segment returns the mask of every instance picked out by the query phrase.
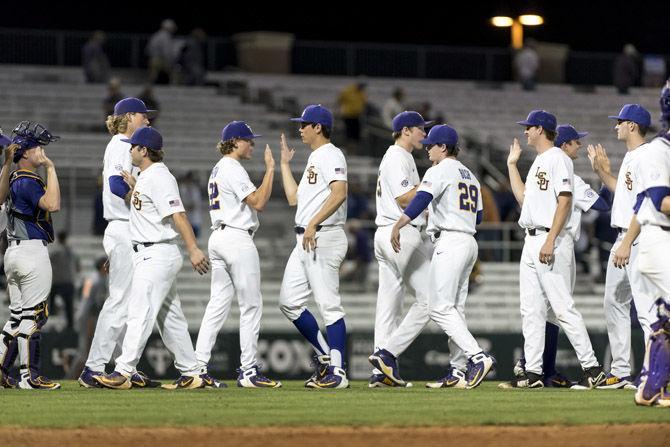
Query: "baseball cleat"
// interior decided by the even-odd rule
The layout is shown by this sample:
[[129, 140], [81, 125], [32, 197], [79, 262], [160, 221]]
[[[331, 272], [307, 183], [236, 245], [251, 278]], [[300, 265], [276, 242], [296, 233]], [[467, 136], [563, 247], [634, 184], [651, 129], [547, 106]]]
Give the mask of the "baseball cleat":
[[150, 379], [147, 375], [140, 371], [136, 371], [131, 377], [130, 380], [133, 388], [157, 388], [161, 386], [161, 382]]
[[316, 382], [324, 378], [330, 365], [330, 355], [314, 355], [311, 362], [315, 370], [311, 377], [305, 381], [304, 386], [310, 388], [315, 387]]
[[411, 387], [414, 385], [410, 382], [408, 382], [403, 386], [397, 384], [383, 374], [374, 374], [369, 378], [368, 388], [378, 388], [399, 387], [399, 388], [406, 387]]
[[203, 388], [209, 388], [213, 389], [215, 388], [220, 389], [229, 387], [223, 382], [220, 382], [207, 373], [205, 373], [200, 375], [200, 378], [203, 382]]
[[637, 388], [634, 384], [630, 376], [624, 377], [618, 377], [610, 373], [606, 375], [605, 381], [596, 387], [598, 389], [608, 389], [612, 390], [617, 389], [636, 390]]
[[668, 390], [667, 386], [666, 386], [659, 397], [656, 403], [658, 405], [656, 406], [665, 407], [670, 407], [670, 393]]
[[544, 379], [544, 386], [548, 388], [570, 388], [573, 384], [567, 377], [562, 374], [558, 372]]
[[259, 373], [257, 365], [243, 371], [241, 368], [237, 369], [238, 374], [237, 385], [238, 387], [249, 388], [279, 388], [282, 386], [280, 382], [272, 380]]
[[333, 366], [329, 366], [326, 375], [320, 380], [314, 383], [314, 385], [310, 388], [321, 389], [332, 389], [349, 388], [349, 382], [346, 376], [345, 372], [342, 368]]
[[32, 378], [27, 375], [22, 377], [18, 384], [18, 388], [23, 389], [46, 390], [55, 390], [60, 388], [62, 386], [58, 383], [54, 382], [43, 376], [37, 376], [36, 378]]
[[452, 367], [447, 375], [439, 380], [434, 382], [430, 382], [426, 383], [426, 387], [435, 389], [440, 388], [448, 388], [465, 389], [467, 386], [467, 382], [466, 378], [465, 373], [457, 369]]
[[132, 387], [132, 383], [129, 377], [127, 377], [121, 373], [115, 371], [110, 374], [105, 374], [97, 375], [93, 376], [96, 381], [103, 387], [111, 389], [124, 390], [130, 389]]
[[480, 352], [469, 359], [466, 374], [466, 388], [471, 389], [480, 385], [480, 384], [495, 365], [496, 363], [495, 359], [491, 356], [483, 352]]
[[80, 387], [89, 388], [101, 388], [100, 383], [93, 377], [96, 376], [104, 375], [104, 372], [91, 370], [90, 368], [85, 366], [80, 375], [78, 379], [78, 384], [79, 382]]
[[369, 362], [391, 380], [399, 386], [405, 386], [406, 382], [399, 376], [399, 369], [396, 357], [385, 349], [380, 349], [368, 358]]
[[4, 373], [5, 372], [0, 371], [0, 388], [12, 389], [13, 388], [19, 388], [18, 383], [18, 381], [9, 375]]
[[504, 389], [519, 388], [524, 388], [535, 389], [544, 388], [544, 384], [543, 375], [530, 372], [526, 372], [524, 376], [515, 378], [510, 382], [504, 382], [499, 384], [498, 388]]
[[582, 377], [577, 383], [573, 384], [570, 388], [576, 390], [588, 390], [593, 389], [605, 382], [606, 376], [601, 367], [597, 366], [584, 370]]
[[192, 376], [182, 375], [176, 380], [170, 384], [162, 384], [160, 388], [172, 390], [181, 389], [192, 389], [203, 388], [204, 381], [198, 376]]

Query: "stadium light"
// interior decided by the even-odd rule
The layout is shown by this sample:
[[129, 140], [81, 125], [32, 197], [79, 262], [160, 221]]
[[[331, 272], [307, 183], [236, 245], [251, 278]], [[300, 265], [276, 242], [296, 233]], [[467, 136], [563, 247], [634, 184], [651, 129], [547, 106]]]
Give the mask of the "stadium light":
[[511, 27], [511, 41], [513, 49], [521, 49], [523, 46], [523, 26], [536, 26], [544, 24], [544, 19], [542, 16], [533, 14], [525, 14], [515, 18], [504, 16], [496, 16], [491, 18], [492, 25], [496, 27]]

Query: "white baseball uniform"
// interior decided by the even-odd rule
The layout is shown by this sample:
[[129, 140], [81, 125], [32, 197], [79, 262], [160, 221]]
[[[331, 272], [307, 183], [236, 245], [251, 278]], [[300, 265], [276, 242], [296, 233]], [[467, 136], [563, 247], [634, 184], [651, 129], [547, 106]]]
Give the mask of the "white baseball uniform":
[[[290, 321], [297, 320], [305, 309], [308, 298], [312, 293], [326, 327], [345, 317], [339, 292], [339, 270], [347, 250], [347, 239], [343, 228], [346, 218], [346, 199], [337, 210], [322, 222], [316, 234], [316, 248], [308, 252], [303, 249], [302, 242], [303, 234], [296, 233], [296, 244], [287, 262], [281, 287], [279, 300], [280, 308]], [[341, 150], [332, 144], [328, 143], [312, 151], [308, 159], [306, 168], [299, 183], [297, 193], [297, 209], [295, 219], [295, 227], [304, 229], [323, 206], [331, 192], [329, 186], [334, 181], [347, 181], [347, 167], [345, 158]], [[334, 358], [331, 350], [331, 364], [341, 367], [341, 359]]]
[[474, 237], [478, 211], [482, 213], [483, 205], [480, 185], [473, 173], [458, 160], [448, 158], [427, 170], [417, 191], [430, 193], [434, 197], [429, 206], [429, 214], [427, 232], [435, 243], [429, 271], [428, 306], [430, 316], [450, 338], [451, 366], [462, 371], [467, 370], [467, 359], [481, 352], [481, 348], [468, 329], [465, 316], [465, 307], [468, 291], [469, 277], [478, 255], [478, 246]]
[[[414, 159], [410, 152], [398, 145], [392, 145], [387, 150], [380, 164], [376, 191], [377, 229], [374, 240], [375, 256], [379, 266], [379, 284], [377, 298], [374, 339], [375, 351], [384, 348], [397, 357], [414, 341], [429, 320], [427, 290], [429, 283], [429, 276], [431, 249], [422, 240], [420, 230], [426, 223], [425, 214], [421, 214], [408, 225], [400, 229], [403, 248], [398, 254], [394, 251], [390, 242], [392, 227], [404, 212], [395, 200], [419, 185], [420, 180]], [[403, 300], [407, 291], [416, 299], [402, 320]]]
[[537, 156], [530, 169], [525, 182], [525, 191], [519, 225], [527, 230], [520, 265], [520, 301], [526, 370], [538, 374], [542, 374], [542, 357], [544, 349], [545, 328], [547, 319], [548, 303], [572, 345], [583, 369], [594, 367], [598, 365], [582, 316], [576, 309], [572, 296], [572, 286], [574, 282], [574, 242], [571, 232], [569, 215], [564, 228], [556, 239], [554, 249], [554, 262], [549, 265], [540, 263], [539, 253], [546, 240], [547, 231], [551, 228], [560, 193], [567, 192], [572, 196], [574, 192], [574, 174], [572, 161], [561, 149], [554, 147]]
[[244, 199], [256, 190], [247, 173], [239, 161], [229, 156], [224, 156], [213, 169], [209, 181], [210, 216], [213, 230], [208, 242], [209, 256], [212, 267], [211, 294], [201, 325], [196, 345], [196, 357], [200, 367], [206, 368], [218, 335], [228, 315], [233, 298], [236, 294], [240, 310], [240, 327], [241, 369], [245, 370], [257, 365], [257, 348], [262, 310], [262, 298], [260, 288], [260, 265], [258, 252], [253, 241], [253, 233], [258, 229], [259, 224], [256, 210], [244, 202]]
[[639, 270], [635, 268], [638, 252], [638, 241], [633, 242], [628, 266], [623, 269], [616, 268], [612, 262], [615, 253], [624, 237], [634, 213], [633, 208], [636, 202], [639, 179], [637, 173], [637, 165], [648, 163], [641, 158], [647, 143], [625, 154], [619, 171], [611, 214], [611, 226], [617, 229], [619, 233], [617, 239], [612, 247], [606, 273], [604, 305], [612, 362], [610, 373], [620, 378], [631, 376], [630, 356], [631, 352], [631, 330], [630, 309], [631, 301], [634, 302], [640, 324], [646, 340], [650, 333], [650, 326], [656, 319], [653, 311], [654, 289], [650, 282], [642, 276]]
[[[649, 196], [645, 196], [636, 218], [641, 225], [638, 250], [637, 267], [643, 277], [650, 281], [654, 287], [653, 291], [670, 302], [670, 218], [656, 209]], [[664, 138], [656, 138], [644, 149], [642, 161], [637, 166], [638, 192], [645, 192], [650, 188], [661, 187], [670, 188], [670, 141]]]
[[103, 165], [103, 214], [108, 223], [103, 238], [103, 246], [109, 261], [109, 297], [105, 300], [97, 321], [96, 328], [86, 364], [92, 371], [104, 371], [106, 364], [111, 361], [115, 350], [122, 344], [128, 312], [128, 304], [133, 273], [133, 263], [128, 261], [133, 257], [130, 235], [129, 218], [129, 206], [124, 200], [111, 192], [109, 181], [111, 176], [120, 176], [122, 171], [127, 171], [136, 177], [138, 170], [132, 166], [129, 150], [131, 145], [120, 140], [126, 135], [118, 134], [112, 137], [105, 150]]
[[199, 371], [187, 324], [176, 289], [176, 277], [184, 261], [175, 240], [178, 235], [172, 227], [169, 217], [184, 210], [175, 178], [163, 163], [154, 163], [140, 174], [132, 194], [130, 214], [130, 236], [135, 252], [133, 257], [134, 267], [126, 331], [121, 355], [116, 359], [116, 371], [128, 376], [134, 373], [154, 325], [156, 322], [164, 344], [175, 356], [175, 367], [184, 375], [197, 375]]

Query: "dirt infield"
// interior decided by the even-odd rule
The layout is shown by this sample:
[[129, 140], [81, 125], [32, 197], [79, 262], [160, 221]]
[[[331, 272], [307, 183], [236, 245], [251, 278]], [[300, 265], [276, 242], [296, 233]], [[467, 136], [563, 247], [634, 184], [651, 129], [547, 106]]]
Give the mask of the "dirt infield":
[[454, 445], [460, 447], [478, 446], [514, 447], [540, 445], [544, 447], [559, 446], [609, 447], [653, 445], [663, 445], [667, 442], [670, 429], [670, 424], [610, 425], [521, 427], [515, 426], [433, 427], [287, 427], [237, 428], [213, 427], [171, 428], [101, 428], [55, 429], [0, 428], [0, 438], [5, 446], [61, 446], [66, 447], [93, 446], [136, 447], [147, 446], [172, 447], [242, 445], [246, 447], [297, 446], [325, 445], [329, 447], [356, 447], [389, 443], [404, 447], [418, 447]]

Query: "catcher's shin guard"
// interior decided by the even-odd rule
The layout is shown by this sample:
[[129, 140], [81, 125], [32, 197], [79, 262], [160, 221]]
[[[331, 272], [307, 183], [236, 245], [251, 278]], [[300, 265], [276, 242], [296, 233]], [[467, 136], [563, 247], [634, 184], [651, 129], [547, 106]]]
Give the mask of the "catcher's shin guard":
[[0, 335], [0, 371], [7, 375], [18, 355], [18, 346], [16, 337], [18, 333], [18, 329], [20, 321], [20, 312], [12, 311], [10, 319], [5, 325]]
[[21, 321], [17, 335], [21, 378], [37, 379], [40, 375], [41, 365], [41, 355], [40, 351], [41, 337], [41, 330], [48, 318], [48, 306], [46, 301], [30, 308], [24, 308], [22, 314]]
[[659, 320], [652, 324], [652, 333], [647, 344], [645, 355], [643, 370], [641, 377], [641, 382], [635, 395], [635, 400], [636, 404], [649, 406], [656, 405], [659, 398], [662, 394], [670, 379], [670, 319], [661, 310], [665, 303], [659, 304]]

